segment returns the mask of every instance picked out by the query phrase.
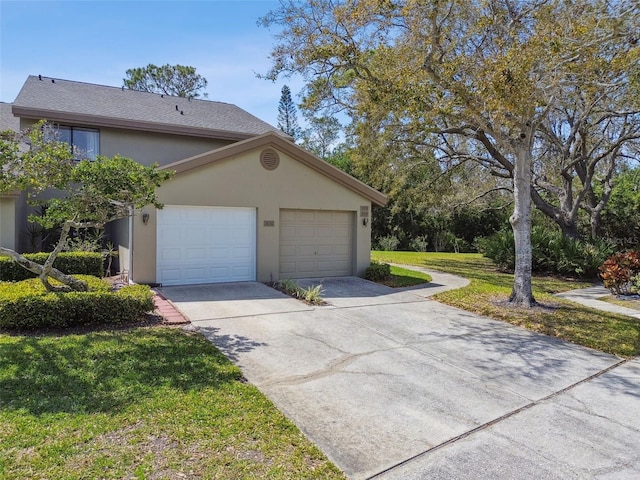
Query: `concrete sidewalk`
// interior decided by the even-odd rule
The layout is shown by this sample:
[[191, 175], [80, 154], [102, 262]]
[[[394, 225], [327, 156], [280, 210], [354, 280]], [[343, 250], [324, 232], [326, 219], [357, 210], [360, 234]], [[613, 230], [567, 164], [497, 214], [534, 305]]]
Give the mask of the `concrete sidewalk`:
[[196, 288], [166, 287], [161, 290], [201, 332], [242, 368], [244, 375], [277, 405], [339, 467], [352, 479], [451, 478], [640, 478], [640, 363], [631, 362], [430, 301], [429, 287], [400, 291], [355, 278], [323, 280], [328, 307], [311, 307], [260, 284], [209, 285]]
[[[624, 315], [640, 319], [640, 310], [633, 308], [614, 304], [600, 300], [599, 299], [610, 294], [609, 290], [601, 285], [596, 285], [586, 288], [578, 289], [556, 294], [555, 296], [598, 310], [608, 312]], [[432, 295], [444, 291], [454, 289], [461, 288], [469, 284], [469, 281], [461, 277], [416, 266], [404, 265], [397, 265], [403, 268], [414, 270], [426, 273], [432, 276], [433, 280], [428, 286], [435, 286], [435, 288], [429, 290]]]
[[614, 304], [599, 300], [599, 298], [606, 296], [611, 293], [603, 286], [600, 285], [587, 288], [573, 290], [557, 294], [554, 296], [565, 299], [593, 308], [603, 311], [629, 316], [640, 319], [640, 311], [635, 309]]

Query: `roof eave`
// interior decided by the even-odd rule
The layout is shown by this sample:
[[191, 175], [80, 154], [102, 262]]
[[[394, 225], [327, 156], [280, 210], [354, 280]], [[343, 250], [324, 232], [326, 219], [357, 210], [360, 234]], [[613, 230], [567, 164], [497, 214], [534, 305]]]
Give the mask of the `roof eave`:
[[36, 120], [45, 119], [52, 122], [67, 122], [98, 127], [106, 127], [155, 132], [156, 133], [171, 134], [239, 141], [254, 137], [255, 134], [178, 125], [165, 124], [142, 121], [68, 112], [53, 111], [21, 106], [13, 104], [12, 109], [14, 116]]

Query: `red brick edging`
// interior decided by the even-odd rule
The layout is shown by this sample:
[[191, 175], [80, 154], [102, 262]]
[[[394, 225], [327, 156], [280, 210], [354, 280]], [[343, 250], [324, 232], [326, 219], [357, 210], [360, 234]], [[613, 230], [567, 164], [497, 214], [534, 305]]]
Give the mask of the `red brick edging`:
[[165, 321], [164, 323], [176, 325], [190, 323], [188, 319], [183, 316], [174, 306], [171, 302], [167, 300], [164, 296], [155, 290], [151, 290], [154, 292], [154, 301], [156, 308], [156, 312], [163, 317]]

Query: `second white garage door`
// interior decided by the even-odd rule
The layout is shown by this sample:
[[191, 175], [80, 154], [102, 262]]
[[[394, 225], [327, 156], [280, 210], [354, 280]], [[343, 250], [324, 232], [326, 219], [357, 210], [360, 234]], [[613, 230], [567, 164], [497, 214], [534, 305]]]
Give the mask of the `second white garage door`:
[[157, 227], [157, 282], [166, 285], [213, 283], [256, 280], [256, 211], [252, 208], [237, 208], [186, 206], [165, 206], [162, 210], [158, 210]]
[[280, 213], [280, 278], [328, 277], [333, 276], [344, 276], [353, 274], [353, 212], [343, 211], [299, 210], [282, 209]]

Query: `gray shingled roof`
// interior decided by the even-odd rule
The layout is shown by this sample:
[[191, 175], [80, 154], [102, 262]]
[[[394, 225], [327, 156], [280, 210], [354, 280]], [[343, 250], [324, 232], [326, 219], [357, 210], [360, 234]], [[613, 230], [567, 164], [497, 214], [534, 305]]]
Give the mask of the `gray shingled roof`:
[[127, 128], [145, 129], [170, 133], [192, 134], [202, 136], [237, 138], [245, 138], [270, 132], [280, 132], [272, 126], [234, 105], [226, 103], [169, 96], [80, 82], [35, 76], [29, 76], [14, 102], [13, 112], [21, 117], [38, 118], [46, 118], [52, 121], [77, 121], [85, 124], [92, 123], [97, 126], [114, 126], [121, 125]]
[[12, 112], [12, 104], [0, 102], [0, 131], [8, 130], [19, 131], [20, 129], [20, 122], [19, 118], [14, 116]]

